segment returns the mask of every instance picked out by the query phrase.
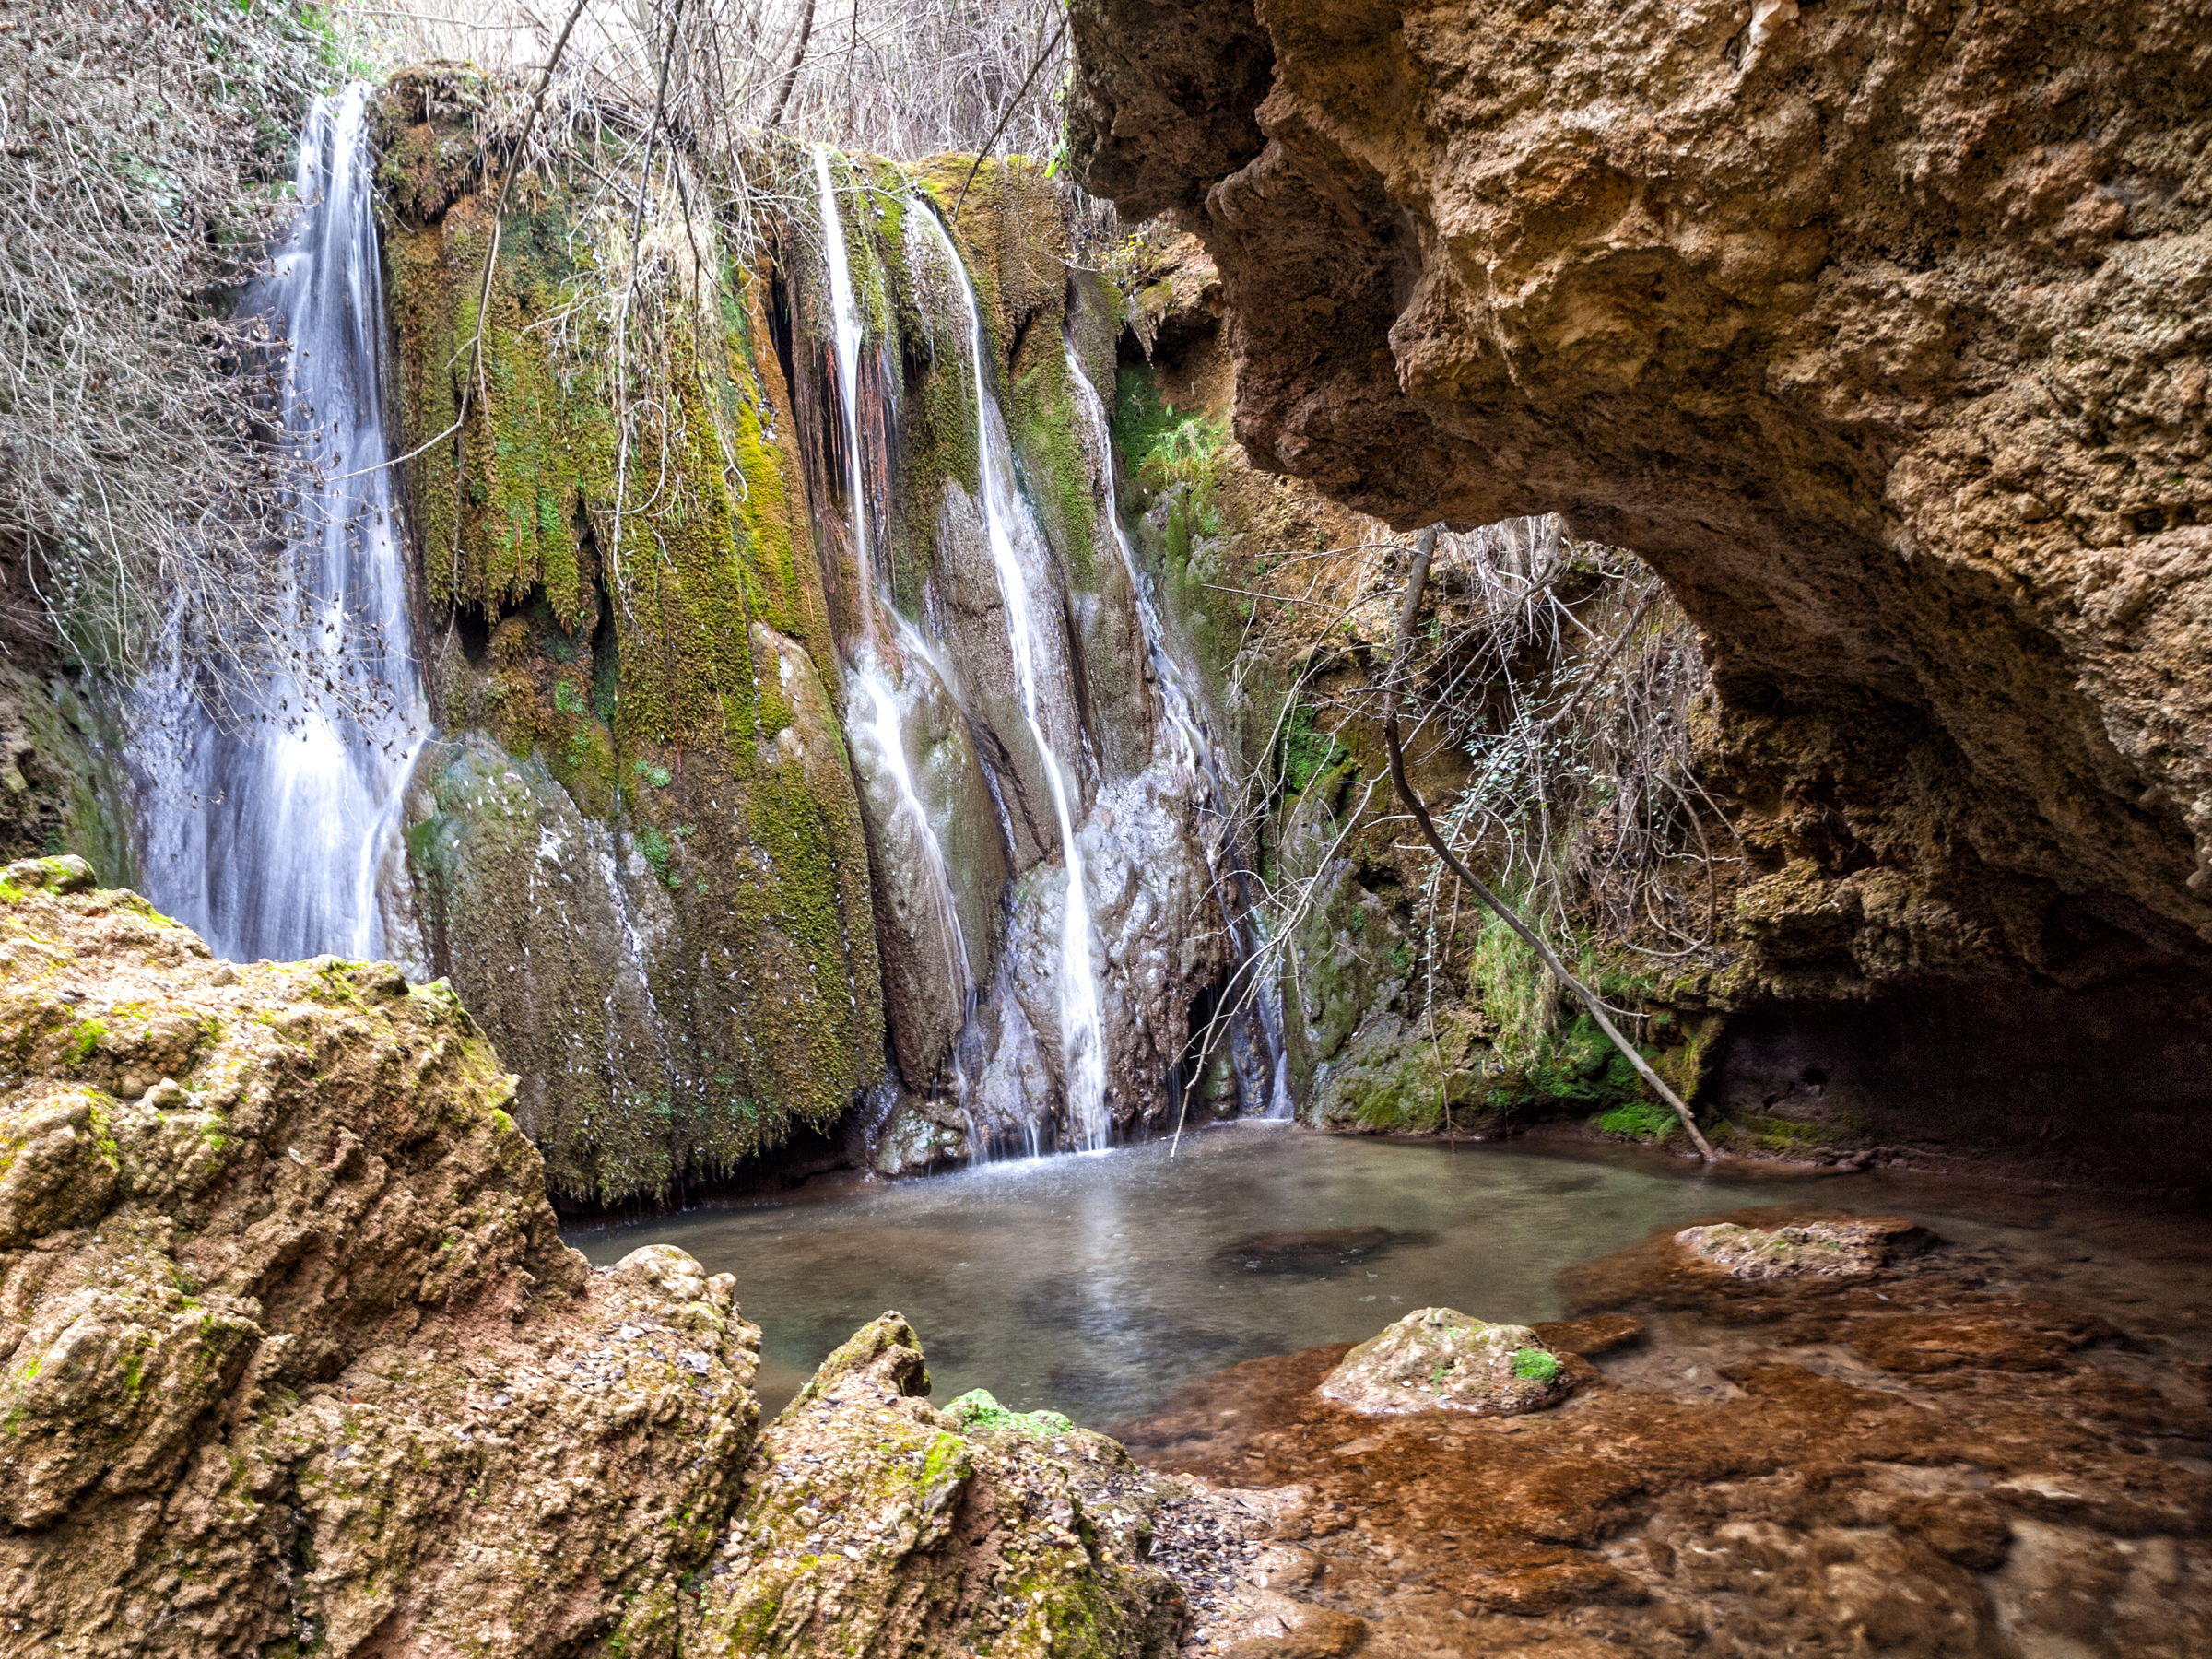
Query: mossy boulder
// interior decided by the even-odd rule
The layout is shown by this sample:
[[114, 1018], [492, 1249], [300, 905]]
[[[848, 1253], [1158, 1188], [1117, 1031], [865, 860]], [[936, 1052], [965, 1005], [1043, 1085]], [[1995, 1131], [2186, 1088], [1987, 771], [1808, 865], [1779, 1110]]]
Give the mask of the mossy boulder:
[[874, 1653], [932, 1659], [1159, 1659], [1176, 1652], [1186, 1612], [1182, 1591], [1145, 1559], [1159, 1506], [1175, 1488], [1139, 1469], [1118, 1444], [1051, 1413], [1010, 1414], [967, 1395], [947, 1413], [926, 1404], [926, 1366], [910, 1324], [888, 1312], [845, 1343], [762, 1437], [743, 1504], [706, 1571], [694, 1610], [685, 1610], [682, 1652], [734, 1659]]
[[1489, 1416], [1508, 1416], [1547, 1407], [1564, 1401], [1573, 1386], [1567, 1369], [1527, 1325], [1490, 1324], [1448, 1308], [1418, 1309], [1351, 1350], [1319, 1385], [1322, 1395], [1366, 1414], [1393, 1415], [1431, 1410], [1454, 1410]]
[[1481, 1133], [1499, 1126], [1503, 1115], [1489, 1101], [1485, 1074], [1491, 1056], [1484, 1023], [1475, 1012], [1460, 1006], [1441, 1005], [1411, 1021], [1387, 1009], [1370, 1019], [1338, 1055], [1317, 1067], [1309, 1108], [1313, 1120], [1324, 1127], [1394, 1134]]
[[62, 880], [0, 882], [0, 1571], [8, 1583], [10, 1651], [240, 1659], [305, 1651], [659, 1656], [672, 1651], [648, 1619], [706, 1559], [755, 1440], [757, 1332], [739, 1316], [731, 1280], [664, 1246], [596, 1272], [560, 1241], [538, 1157], [512, 1122], [512, 1080], [447, 985], [411, 985], [389, 965], [332, 959], [232, 966], [130, 893], [85, 887], [74, 860], [51, 860]]

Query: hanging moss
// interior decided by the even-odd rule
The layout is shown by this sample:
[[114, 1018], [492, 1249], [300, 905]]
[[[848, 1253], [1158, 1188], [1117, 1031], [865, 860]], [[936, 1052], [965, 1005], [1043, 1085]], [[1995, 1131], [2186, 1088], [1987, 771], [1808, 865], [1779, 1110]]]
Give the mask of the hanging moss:
[[[730, 266], [703, 273], [698, 302], [656, 268], [618, 352], [606, 305], [633, 256], [618, 230], [582, 235], [574, 202], [558, 180], [518, 199], [499, 234], [477, 387], [458, 435], [437, 441], [461, 412], [491, 237], [489, 197], [461, 195], [433, 223], [394, 218], [385, 229], [408, 447], [429, 446], [408, 468], [426, 597], [451, 619], [431, 656], [433, 698], [446, 729], [480, 728], [604, 829], [626, 902], [668, 912], [636, 947], [558, 908], [582, 902], [532, 861], [559, 845], [562, 879], [605, 881], [559, 801], [536, 786], [490, 788], [491, 762], [473, 751], [409, 838], [445, 966], [510, 1065], [536, 1082], [524, 1125], [546, 1151], [556, 1189], [603, 1203], [665, 1193], [673, 1182], [710, 1179], [806, 1127], [827, 1126], [881, 1068], [882, 1011], [865, 847], [841, 738], [814, 665], [833, 662], [818, 563], [801, 556], [792, 418], [751, 275]], [[604, 1016], [585, 1007], [615, 994], [535, 965], [565, 948], [617, 961], [637, 948], [652, 1008]], [[618, 444], [618, 361], [634, 412], [629, 454]], [[587, 1053], [571, 1035], [614, 1018]]]

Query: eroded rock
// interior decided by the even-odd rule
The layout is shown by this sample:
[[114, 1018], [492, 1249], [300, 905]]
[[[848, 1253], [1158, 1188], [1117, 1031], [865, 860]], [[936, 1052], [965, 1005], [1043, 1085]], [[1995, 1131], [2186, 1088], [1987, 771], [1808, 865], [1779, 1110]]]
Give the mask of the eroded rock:
[[1555, 1405], [1565, 1398], [1572, 1386], [1559, 1360], [1527, 1325], [1491, 1324], [1446, 1308], [1418, 1309], [1350, 1351], [1320, 1384], [1324, 1396], [1368, 1414], [1389, 1415], [1429, 1410], [1458, 1410], [1489, 1416], [1511, 1416]]
[[1786, 1278], [1808, 1276], [1829, 1277], [1866, 1275], [1881, 1267], [1893, 1253], [1906, 1253], [1914, 1242], [1925, 1246], [1926, 1233], [1914, 1223], [1898, 1218], [1872, 1218], [1853, 1221], [1812, 1221], [1761, 1230], [1729, 1222], [1689, 1228], [1677, 1234], [1677, 1241], [1697, 1258], [1740, 1279]]
[[972, 1394], [943, 1412], [927, 1405], [928, 1374], [913, 1329], [896, 1312], [883, 1314], [837, 1351], [763, 1435], [744, 1505], [716, 1550], [694, 1616], [687, 1618], [683, 1650], [740, 1659], [791, 1654], [988, 1655], [990, 1659], [1142, 1659], [1173, 1653], [1182, 1619], [1182, 1594], [1166, 1574], [1145, 1562], [1159, 1506], [1175, 1488], [1143, 1475], [1119, 1445], [1051, 1413], [1012, 1414]]
[[712, 1547], [700, 1518], [728, 1511], [756, 1429], [756, 1332], [738, 1314], [730, 1280], [665, 1247], [596, 1272], [559, 1241], [538, 1157], [506, 1116], [514, 1084], [445, 986], [410, 987], [388, 967], [321, 959], [287, 965], [214, 963], [198, 939], [126, 893], [12, 882], [0, 890], [0, 1046], [10, 1061], [0, 1109], [0, 1613], [7, 1652], [194, 1656], [263, 1653], [296, 1644], [333, 1655], [660, 1652], [679, 1583]]

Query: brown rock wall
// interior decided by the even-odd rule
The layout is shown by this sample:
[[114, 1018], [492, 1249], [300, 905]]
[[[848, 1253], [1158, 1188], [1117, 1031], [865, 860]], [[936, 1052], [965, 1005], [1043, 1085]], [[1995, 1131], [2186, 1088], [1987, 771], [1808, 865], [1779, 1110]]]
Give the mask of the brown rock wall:
[[2206, 429], [2212, 279], [2212, 20], [2202, 4], [1902, 4], [1326, 6], [1300, 0], [1184, 8], [1083, 0], [1074, 147], [1091, 185], [1135, 212], [1173, 211], [1218, 264], [1238, 360], [1238, 434], [1253, 456], [1403, 526], [1560, 510], [1577, 534], [1632, 547], [1657, 566], [1708, 636], [1754, 861], [1747, 903], [1778, 935], [1836, 935], [1806, 955], [1768, 949], [1778, 971], [1833, 989], [1928, 973], [2065, 972], [2085, 933], [2110, 944], [2100, 969], [2201, 967], [2212, 924], [2211, 461]]

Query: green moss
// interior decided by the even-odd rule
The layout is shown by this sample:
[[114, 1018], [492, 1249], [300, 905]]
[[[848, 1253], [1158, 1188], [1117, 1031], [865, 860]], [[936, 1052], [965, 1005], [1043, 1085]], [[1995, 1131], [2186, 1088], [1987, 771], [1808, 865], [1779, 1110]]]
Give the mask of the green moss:
[[1517, 1379], [1533, 1381], [1547, 1384], [1556, 1381], [1561, 1370], [1560, 1362], [1555, 1356], [1546, 1350], [1535, 1348], [1523, 1348], [1514, 1351], [1511, 1359], [1511, 1373]]
[[989, 1392], [978, 1388], [955, 1399], [945, 1409], [963, 1429], [988, 1431], [1009, 1431], [1051, 1436], [1067, 1433], [1075, 1428], [1072, 1420], [1061, 1413], [1046, 1410], [1018, 1414], [999, 1405]]
[[1606, 1134], [1662, 1142], [1681, 1133], [1679, 1120], [1669, 1107], [1644, 1101], [1631, 1101], [1594, 1116], [1590, 1121], [1594, 1127]]
[[1301, 700], [1284, 723], [1278, 747], [1278, 774], [1286, 795], [1301, 795], [1318, 775], [1351, 759], [1350, 753], [1333, 733], [1316, 730], [1313, 705]]

